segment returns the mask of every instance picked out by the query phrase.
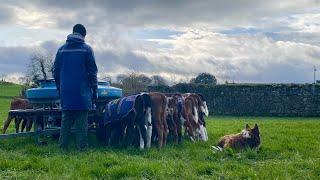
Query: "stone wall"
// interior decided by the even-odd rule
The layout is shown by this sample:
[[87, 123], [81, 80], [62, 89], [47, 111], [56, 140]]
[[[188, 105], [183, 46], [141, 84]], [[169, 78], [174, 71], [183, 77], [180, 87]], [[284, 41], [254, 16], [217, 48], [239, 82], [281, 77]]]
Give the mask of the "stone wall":
[[172, 87], [164, 86], [149, 87], [149, 91], [170, 92], [179, 92], [183, 93], [190, 92], [202, 93], [207, 100], [208, 107], [211, 113], [211, 114], [228, 115], [269, 116], [320, 116], [320, 85], [304, 84], [230, 84], [210, 86], [206, 85], [184, 84], [179, 84]]

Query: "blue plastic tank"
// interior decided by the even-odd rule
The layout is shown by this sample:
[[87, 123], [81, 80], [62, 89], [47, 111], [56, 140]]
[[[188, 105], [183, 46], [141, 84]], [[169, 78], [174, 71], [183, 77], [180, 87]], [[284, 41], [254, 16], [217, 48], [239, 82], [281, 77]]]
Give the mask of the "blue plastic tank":
[[[26, 96], [28, 100], [32, 103], [48, 103], [59, 102], [59, 98], [58, 93], [54, 79], [49, 79], [51, 80], [41, 80], [39, 81], [40, 87], [28, 89], [26, 92]], [[111, 85], [107, 82], [98, 82], [98, 100], [101, 101], [119, 98], [123, 96], [122, 89], [110, 86]]]

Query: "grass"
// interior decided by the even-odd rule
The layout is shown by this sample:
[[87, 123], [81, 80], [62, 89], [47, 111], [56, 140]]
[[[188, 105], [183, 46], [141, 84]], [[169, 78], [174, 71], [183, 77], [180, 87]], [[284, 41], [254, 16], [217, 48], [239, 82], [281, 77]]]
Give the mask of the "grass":
[[[25, 138], [6, 140], [0, 140], [0, 179], [15, 179], [19, 178], [28, 179], [34, 178], [39, 179], [89, 179], [166, 179], [319, 179], [320, 175], [320, 123], [319, 118], [288, 118], [254, 117], [213, 117], [208, 118], [208, 129], [209, 141], [192, 143], [187, 140], [180, 146], [170, 144], [160, 151], [153, 146], [150, 150], [141, 151], [135, 148], [112, 148], [103, 146], [95, 141], [94, 136], [90, 137], [90, 150], [83, 152], [79, 152], [74, 148], [68, 152], [60, 150], [56, 141], [51, 139], [48, 146], [37, 146], [33, 138]], [[248, 150], [237, 152], [230, 151], [215, 153], [210, 148], [222, 135], [239, 132], [244, 126], [246, 122], [253, 126], [254, 122], [259, 124], [262, 138], [262, 147], [259, 152]], [[9, 103], [11, 97], [19, 94], [19, 85], [0, 85], [0, 124], [6, 116]]]

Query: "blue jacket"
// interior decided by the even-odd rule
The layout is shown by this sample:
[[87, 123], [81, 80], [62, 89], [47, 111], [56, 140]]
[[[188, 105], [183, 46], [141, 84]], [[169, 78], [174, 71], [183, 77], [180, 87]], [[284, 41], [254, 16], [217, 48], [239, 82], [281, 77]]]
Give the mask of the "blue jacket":
[[108, 103], [107, 104], [105, 109], [106, 109], [104, 117], [104, 124], [113, 123], [117, 121], [119, 122], [119, 121], [123, 120], [122, 118], [126, 116], [132, 111], [134, 110], [135, 112], [135, 101], [138, 96], [141, 96], [139, 95], [133, 95], [129, 96], [118, 99], [111, 101]]
[[90, 46], [85, 43], [83, 37], [79, 34], [74, 34], [68, 35], [66, 42], [57, 52], [52, 71], [53, 76], [56, 82], [57, 88], [60, 94], [61, 106], [62, 110], [87, 110], [92, 108], [92, 97], [96, 96], [97, 82], [97, 67], [96, 65], [93, 51]]

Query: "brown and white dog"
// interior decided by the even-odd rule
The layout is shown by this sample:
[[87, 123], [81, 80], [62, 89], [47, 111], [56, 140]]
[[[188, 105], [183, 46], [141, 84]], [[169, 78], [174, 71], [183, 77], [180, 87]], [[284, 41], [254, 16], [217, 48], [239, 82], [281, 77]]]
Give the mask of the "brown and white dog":
[[241, 133], [231, 135], [227, 135], [221, 138], [218, 143], [218, 148], [227, 148], [238, 149], [238, 150], [246, 148], [257, 149], [259, 148], [261, 142], [260, 137], [260, 133], [259, 128], [257, 124], [255, 124], [254, 128], [250, 128], [248, 124], [247, 123], [245, 129], [240, 132]]
[[[4, 135], [6, 132], [6, 131], [10, 124], [13, 119], [15, 120], [15, 125], [16, 133], [20, 132], [19, 131], [20, 124], [22, 121], [21, 132], [23, 132], [25, 127], [26, 129], [26, 131], [29, 132], [32, 126], [33, 121], [32, 120], [30, 117], [26, 117], [14, 116], [8, 115], [7, 119], [4, 123], [3, 132]], [[10, 106], [10, 110], [14, 110], [23, 109], [23, 110], [27, 109], [31, 109], [33, 108], [31, 104], [29, 103], [27, 99], [17, 98], [16, 98], [12, 100]]]

